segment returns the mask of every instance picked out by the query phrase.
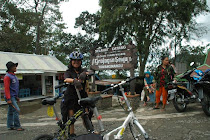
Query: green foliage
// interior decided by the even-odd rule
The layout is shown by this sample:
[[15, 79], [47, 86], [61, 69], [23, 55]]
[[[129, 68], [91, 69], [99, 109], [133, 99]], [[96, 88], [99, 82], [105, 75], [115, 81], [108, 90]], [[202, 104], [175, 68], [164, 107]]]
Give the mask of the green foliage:
[[57, 5], [61, 2], [58, 0], [41, 0], [43, 1], [37, 0], [20, 0], [22, 1], [16, 0], [2, 0], [0, 3], [1, 10], [0, 13], [0, 50], [3, 51], [21, 52], [25, 53], [48, 54], [53, 47], [57, 46], [59, 42], [58, 38], [59, 34], [61, 34], [65, 28], [62, 22], [62, 17], [59, 11], [59, 6]]
[[32, 34], [30, 31], [30, 26], [32, 26], [34, 22], [34, 20], [33, 16], [35, 16], [35, 14], [29, 11], [22, 8], [16, 8], [18, 7], [14, 4], [6, 1], [2, 1], [0, 4], [2, 10], [0, 12], [0, 19], [1, 17], [0, 24], [0, 49], [1, 51], [18, 52], [28, 53], [32, 52], [33, 35]]
[[107, 43], [112, 45], [116, 45], [125, 44], [125, 41], [131, 39], [132, 41], [137, 47], [139, 55], [140, 71], [140, 75], [143, 75], [146, 63], [151, 50], [157, 50], [159, 46], [166, 42], [166, 37], [171, 38], [176, 38], [181, 41], [184, 38], [189, 38], [189, 31], [193, 30], [193, 26], [195, 22], [192, 18], [204, 12], [208, 11], [207, 9], [206, 0], [193, 0], [147, 0], [119, 0], [115, 1], [111, 0], [100, 0], [100, 4], [102, 8], [101, 14], [100, 25], [100, 38]]
[[68, 57], [71, 52], [77, 50], [83, 53], [84, 55], [83, 65], [87, 67], [89, 67], [90, 59], [90, 50], [92, 50], [100, 46], [104, 46], [103, 41], [102, 42], [99, 38], [98, 40], [97, 37], [99, 31], [99, 27], [100, 13], [98, 12], [95, 14], [90, 14], [89, 12], [85, 11], [86, 12], [82, 12], [78, 18], [76, 18], [75, 28], [81, 28], [85, 33], [84, 35], [80, 33], [79, 33], [76, 35], [66, 34], [68, 33], [62, 33], [58, 36], [59, 44], [53, 48], [54, 52], [54, 53], [60, 60], [66, 64], [68, 64], [69, 60]]
[[[186, 64], [187, 68], [187, 69], [191, 69], [190, 64], [191, 62], [195, 62], [195, 65], [196, 67], [202, 65], [206, 56], [207, 50], [209, 48], [210, 44], [205, 45], [207, 46], [191, 46], [189, 45], [181, 46], [176, 55], [176, 62], [182, 63]], [[150, 56], [149, 56], [147, 69], [152, 72], [154, 72], [156, 68], [160, 63], [161, 65], [161, 59], [160, 59], [162, 55], [164, 55], [168, 56], [169, 52], [170, 51], [166, 48], [161, 49], [163, 50], [156, 50], [156, 54], [155, 52], [152, 52]], [[169, 57], [171, 62], [174, 62], [175, 57], [171, 58]]]
[[95, 14], [91, 14], [87, 11], [83, 11], [85, 12], [82, 12], [78, 18], [76, 18], [75, 28], [81, 28], [84, 32], [85, 30], [86, 34], [93, 36], [91, 37], [97, 36], [95, 35], [99, 33], [100, 15], [100, 13], [98, 12]]
[[205, 49], [210, 45], [204, 46], [195, 46], [185, 45], [187, 46], [182, 46], [180, 51], [179, 51], [177, 56], [176, 57], [176, 61], [179, 62], [186, 63], [187, 65], [187, 69], [191, 69], [190, 64], [191, 62], [195, 62], [195, 65], [196, 67], [202, 65], [204, 62], [204, 60], [206, 56], [206, 51]]

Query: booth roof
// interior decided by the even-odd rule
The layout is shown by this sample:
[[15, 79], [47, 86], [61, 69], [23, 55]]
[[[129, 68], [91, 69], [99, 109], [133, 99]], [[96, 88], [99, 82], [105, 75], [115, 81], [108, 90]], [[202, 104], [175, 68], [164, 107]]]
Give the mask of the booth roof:
[[15, 73], [24, 74], [32, 74], [43, 73], [47, 72], [52, 73], [62, 72], [66, 71], [67, 67], [55, 57], [51, 56], [41, 55], [29, 54], [19, 53], [5, 52], [1, 52], [0, 50], [0, 74], [5, 74], [7, 69], [6, 67], [6, 63], [9, 61], [11, 61], [15, 63], [18, 63], [17, 72]]

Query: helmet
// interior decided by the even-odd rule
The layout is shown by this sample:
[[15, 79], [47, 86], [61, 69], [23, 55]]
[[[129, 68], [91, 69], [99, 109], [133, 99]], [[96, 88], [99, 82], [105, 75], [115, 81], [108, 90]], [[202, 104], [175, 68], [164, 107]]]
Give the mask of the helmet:
[[70, 54], [70, 59], [74, 59], [81, 60], [83, 59], [83, 54], [77, 51], [75, 51]]

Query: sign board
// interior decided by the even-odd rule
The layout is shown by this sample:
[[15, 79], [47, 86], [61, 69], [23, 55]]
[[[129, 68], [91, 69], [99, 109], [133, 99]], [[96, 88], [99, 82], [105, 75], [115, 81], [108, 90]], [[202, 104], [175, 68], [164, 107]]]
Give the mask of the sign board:
[[137, 57], [136, 53], [137, 51], [134, 45], [128, 45], [124, 46], [121, 46], [105, 48], [97, 48], [97, 49], [92, 51], [91, 54], [91, 69], [96, 70], [102, 70], [125, 69], [131, 69], [136, 67], [137, 65]]

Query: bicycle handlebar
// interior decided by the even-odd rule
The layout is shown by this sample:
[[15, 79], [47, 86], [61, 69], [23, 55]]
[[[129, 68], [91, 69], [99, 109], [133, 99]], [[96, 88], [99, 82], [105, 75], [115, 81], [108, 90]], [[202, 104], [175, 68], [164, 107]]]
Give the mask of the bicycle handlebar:
[[120, 83], [110, 87], [102, 91], [101, 90], [101, 94], [106, 92], [119, 86], [132, 81], [133, 80], [137, 78], [140, 78], [138, 77], [132, 77], [134, 78], [130, 78], [122, 81]]

